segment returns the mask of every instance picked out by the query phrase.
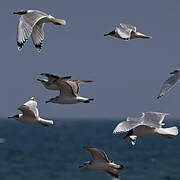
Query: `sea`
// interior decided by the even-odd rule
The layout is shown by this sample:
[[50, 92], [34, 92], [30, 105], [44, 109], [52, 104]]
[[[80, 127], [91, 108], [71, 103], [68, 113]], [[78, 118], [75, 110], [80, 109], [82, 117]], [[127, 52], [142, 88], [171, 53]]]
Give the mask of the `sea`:
[[[91, 154], [82, 147], [84, 146], [95, 147], [104, 150], [110, 159], [117, 163], [124, 165], [124, 169], [119, 170], [120, 180], [180, 180], [180, 136], [176, 136], [172, 139], [168, 139], [161, 137], [138, 137], [135, 147], [131, 145], [129, 140], [123, 140], [123, 134], [114, 135], [112, 132], [120, 120], [108, 119], [105, 120], [101, 119], [56, 119], [54, 125], [50, 127], [46, 127], [37, 124], [33, 125], [24, 124], [12, 119], [0, 119], [0, 180], [110, 180], [115, 179], [105, 172], [101, 171], [94, 171], [87, 169], [77, 168], [86, 161], [91, 160]], [[180, 128], [180, 123], [176, 120], [166, 122], [166, 127], [176, 125]]]

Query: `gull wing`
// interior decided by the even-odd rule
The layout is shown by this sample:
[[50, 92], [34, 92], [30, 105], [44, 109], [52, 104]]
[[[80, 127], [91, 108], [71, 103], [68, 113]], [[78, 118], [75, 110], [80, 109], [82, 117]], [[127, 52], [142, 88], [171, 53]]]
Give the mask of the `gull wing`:
[[71, 76], [60, 77], [56, 75], [48, 73], [41, 73], [40, 75], [46, 76], [48, 79], [49, 84], [50, 83], [54, 83], [55, 80], [59, 79], [68, 80], [66, 79], [71, 79]]
[[38, 118], [39, 117], [39, 113], [37, 107], [37, 102], [33, 99], [31, 97], [31, 99], [19, 107], [18, 110], [22, 111], [23, 115], [26, 116], [34, 118]]
[[76, 94], [78, 94], [80, 90], [80, 86], [79, 85], [83, 83], [89, 83], [94, 81], [90, 80], [69, 80], [72, 82], [76, 83], [75, 87], [74, 85], [74, 89], [76, 92]]
[[136, 32], [136, 27], [131, 25], [125, 24], [120, 24], [121, 27], [125, 29], [129, 29], [135, 32]]
[[60, 96], [69, 97], [76, 97], [77, 93], [76, 94], [78, 87], [77, 89], [76, 84], [71, 82], [71, 81], [63, 79], [57, 79], [55, 82], [55, 84], [59, 87], [60, 91]]
[[18, 26], [17, 39], [17, 43], [19, 50], [21, 49], [28, 38], [31, 34], [33, 30], [33, 28], [35, 25], [39, 20], [48, 16], [47, 14], [37, 10], [31, 10], [31, 12], [29, 12], [26, 14], [21, 16], [19, 22]]
[[164, 82], [159, 95], [157, 98], [158, 99], [166, 94], [166, 92], [168, 92], [176, 83], [180, 78], [179, 75], [176, 74], [174, 75], [168, 79]]
[[144, 114], [144, 125], [150, 126], [151, 127], [158, 128], [163, 127], [161, 126], [165, 124], [163, 123], [162, 123], [166, 115], [168, 115], [167, 113], [153, 112], [147, 112], [145, 113]]
[[112, 176], [116, 178], [119, 178], [118, 170], [113, 168], [109, 169], [105, 171], [110, 174]]
[[93, 160], [102, 161], [109, 162], [108, 158], [105, 152], [96, 148], [88, 147], [84, 146], [86, 147], [82, 147], [85, 149], [89, 151], [90, 151], [90, 152], [92, 156]]
[[136, 127], [140, 125], [142, 125], [143, 121], [143, 119], [141, 118], [136, 118], [128, 117], [126, 121], [120, 122], [113, 131], [114, 134], [119, 133], [126, 132], [130, 130], [135, 128]]
[[34, 27], [33, 26], [33, 30], [31, 36], [33, 43], [38, 50], [39, 51], [40, 51], [42, 47], [42, 43], [44, 39], [44, 33], [43, 28], [44, 24], [40, 23], [36, 23]]

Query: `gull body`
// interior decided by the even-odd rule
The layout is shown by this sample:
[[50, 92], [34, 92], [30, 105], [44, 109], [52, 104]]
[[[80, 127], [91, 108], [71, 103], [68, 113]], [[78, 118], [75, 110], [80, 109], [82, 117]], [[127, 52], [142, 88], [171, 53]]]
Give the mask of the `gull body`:
[[13, 118], [25, 124], [40, 124], [46, 126], [53, 124], [53, 121], [51, 120], [46, 120], [40, 117], [39, 118], [39, 113], [37, 107], [37, 103], [33, 96], [31, 99], [19, 107], [18, 110], [19, 110], [23, 113], [22, 114], [18, 114], [13, 116], [9, 116], [8, 118]]
[[124, 24], [120, 24], [120, 26], [116, 27], [115, 30], [112, 31], [106, 34], [103, 35], [106, 36], [111, 36], [125, 40], [135, 39], [137, 38], [148, 39], [153, 37], [149, 36], [148, 36], [139, 32], [136, 32], [136, 27], [131, 25]]
[[85, 103], [90, 103], [88, 102], [95, 100], [92, 98], [87, 98], [79, 96], [79, 85], [80, 83], [84, 83], [93, 82], [89, 80], [73, 80], [66, 78], [57, 78], [53, 83], [59, 88], [60, 94], [60, 95], [50, 99], [51, 100], [46, 101], [46, 103], [52, 102], [50, 103], [65, 104], [74, 104], [82, 102]]
[[27, 39], [31, 36], [33, 42], [38, 51], [40, 51], [42, 46], [42, 42], [44, 39], [44, 33], [43, 29], [44, 23], [50, 23], [50, 22], [56, 25], [66, 25], [66, 21], [61, 19], [58, 19], [50, 15], [38, 10], [20, 10], [22, 11], [17, 11], [13, 13], [16, 14], [21, 15], [20, 19], [19, 20], [17, 38], [17, 42], [18, 50], [21, 50], [23, 46]]
[[178, 69], [172, 72], [170, 72], [170, 75], [172, 75], [170, 78], [165, 81], [164, 82], [162, 86], [161, 90], [157, 98], [158, 99], [165, 95], [170, 89], [171, 91], [171, 89], [180, 79], [180, 69]]
[[128, 117], [127, 120], [120, 123], [117, 126], [114, 130], [113, 133], [115, 134], [117, 133], [128, 132], [126, 136], [124, 136], [124, 138], [125, 140], [128, 136], [130, 139], [132, 144], [135, 145], [137, 136], [162, 136], [166, 138], [172, 138], [172, 137], [168, 135], [177, 135], [178, 133], [178, 129], [176, 126], [168, 128], [163, 128], [164, 123], [162, 123], [166, 115], [168, 115], [167, 113], [153, 112], [145, 112], [147, 113], [142, 113], [142, 116], [139, 118]]
[[108, 158], [105, 152], [96, 148], [88, 147], [84, 147], [84, 149], [89, 150], [91, 154], [93, 159], [90, 161], [86, 161], [88, 162], [82, 163], [84, 164], [78, 167], [81, 168], [88, 168], [92, 170], [101, 170], [105, 171], [114, 177], [119, 178], [118, 171], [119, 170], [124, 168], [124, 166], [122, 165], [115, 164], [112, 160], [108, 160]]

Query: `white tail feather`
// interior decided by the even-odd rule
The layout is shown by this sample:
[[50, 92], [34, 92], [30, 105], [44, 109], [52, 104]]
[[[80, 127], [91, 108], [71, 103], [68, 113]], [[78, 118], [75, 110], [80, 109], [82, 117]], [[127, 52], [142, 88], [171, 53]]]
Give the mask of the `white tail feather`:
[[160, 134], [164, 134], [173, 135], [177, 135], [178, 133], [178, 129], [175, 125], [174, 127], [166, 128], [161, 128], [157, 129], [157, 132]]

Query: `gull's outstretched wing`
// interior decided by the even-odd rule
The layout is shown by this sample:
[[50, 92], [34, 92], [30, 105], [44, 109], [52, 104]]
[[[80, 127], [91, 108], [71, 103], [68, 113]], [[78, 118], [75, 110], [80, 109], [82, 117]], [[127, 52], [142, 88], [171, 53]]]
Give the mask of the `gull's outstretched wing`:
[[158, 128], [162, 127], [163, 124], [164, 126], [164, 123], [162, 123], [166, 115], [168, 115], [168, 113], [152, 112], [147, 112], [142, 114], [144, 114], [144, 120], [143, 124], [151, 127]]
[[168, 92], [176, 83], [180, 78], [180, 76], [176, 74], [174, 75], [168, 79], [164, 82], [159, 95], [157, 98], [158, 99], [166, 94], [166, 92]]
[[76, 93], [78, 88], [76, 87], [76, 83], [74, 83], [69, 80], [57, 79], [55, 82], [55, 83], [59, 88], [60, 92], [60, 96], [69, 97], [76, 97], [77, 94]]
[[86, 147], [82, 147], [85, 149], [89, 151], [90, 151], [91, 154], [94, 161], [95, 160], [100, 161], [109, 162], [108, 158], [105, 152], [96, 148], [88, 147], [84, 146]]
[[36, 23], [36, 24], [33, 28], [33, 30], [31, 35], [33, 43], [37, 49], [39, 51], [40, 51], [42, 47], [42, 43], [44, 39], [44, 33], [43, 28], [44, 24], [40, 23]]
[[38, 118], [39, 117], [39, 113], [37, 107], [37, 103], [34, 98], [31, 98], [31, 99], [19, 107], [18, 110], [22, 111], [23, 115], [26, 116], [34, 118]]
[[136, 32], [136, 27], [131, 25], [126, 24], [122, 24], [121, 22], [120, 26], [125, 29], [130, 29], [135, 32]]
[[119, 178], [118, 170], [113, 168], [110, 169], [110, 168], [107, 170], [105, 171], [110, 174], [112, 176], [116, 178]]
[[138, 118], [136, 118], [128, 117], [126, 121], [120, 122], [113, 131], [114, 134], [119, 133], [130, 131], [132, 129], [133, 129], [138, 126], [143, 124], [143, 119], [142, 117]]
[[[33, 30], [33, 28], [35, 25], [39, 20], [48, 16], [47, 14], [37, 10], [30, 10], [30, 12], [28, 12], [28, 13], [21, 16], [19, 21], [18, 28], [17, 39], [17, 43], [19, 50], [21, 49], [28, 38], [31, 34]], [[40, 31], [41, 37], [41, 38], [43, 37], [42, 32], [41, 33]], [[36, 31], [38, 30], [36, 27]], [[41, 31], [41, 29], [39, 30]], [[34, 39], [35, 41], [35, 38]], [[36, 40], [37, 42], [37, 39]]]
[[71, 79], [71, 76], [60, 77], [56, 75], [48, 73], [42, 73], [39, 75], [46, 76], [48, 79], [49, 84], [50, 83], [54, 83], [54, 81], [58, 79], [65, 80]]

